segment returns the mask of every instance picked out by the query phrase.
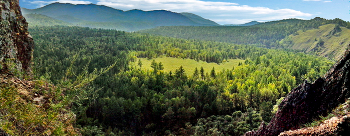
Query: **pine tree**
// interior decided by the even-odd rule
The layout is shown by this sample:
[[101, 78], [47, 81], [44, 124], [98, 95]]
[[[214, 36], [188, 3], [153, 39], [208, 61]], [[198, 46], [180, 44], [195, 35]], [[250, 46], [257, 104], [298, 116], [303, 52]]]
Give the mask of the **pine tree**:
[[193, 74], [193, 78], [196, 79], [198, 78], [199, 74], [198, 68], [196, 66], [194, 73]]
[[216, 78], [216, 75], [214, 67], [213, 67], [211, 71], [211, 74], [210, 75], [212, 78]]
[[140, 60], [139, 58], [138, 65], [141, 69], [142, 65], [141, 58]]
[[161, 63], [163, 62], [159, 62], [158, 67], [159, 70], [163, 70], [164, 68], [163, 64]]
[[202, 80], [205, 80], [204, 69], [205, 68], [201, 67], [200, 72]]

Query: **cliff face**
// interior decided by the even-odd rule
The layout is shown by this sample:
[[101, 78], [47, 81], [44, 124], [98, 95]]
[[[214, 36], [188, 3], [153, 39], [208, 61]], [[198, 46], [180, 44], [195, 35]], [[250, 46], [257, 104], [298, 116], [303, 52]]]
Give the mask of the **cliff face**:
[[0, 3], [0, 36], [1, 34], [0, 41], [0, 74], [9, 74], [22, 76], [23, 75], [31, 75], [31, 70], [30, 68], [33, 51], [34, 45], [33, 40], [29, 34], [27, 30], [28, 29], [28, 25], [24, 17], [22, 16], [18, 0], [1, 0]]
[[345, 102], [346, 99], [350, 97], [350, 91], [349, 93], [350, 83], [350, 54], [348, 49], [345, 54], [327, 73], [324, 77], [318, 79], [312, 83], [305, 82], [292, 90], [285, 98], [279, 106], [279, 109], [268, 125], [260, 128], [256, 131], [251, 131], [244, 134], [248, 136], [255, 135], [277, 135], [284, 131], [297, 129], [303, 124], [310, 122], [321, 115], [327, 115], [329, 112], [340, 104]]

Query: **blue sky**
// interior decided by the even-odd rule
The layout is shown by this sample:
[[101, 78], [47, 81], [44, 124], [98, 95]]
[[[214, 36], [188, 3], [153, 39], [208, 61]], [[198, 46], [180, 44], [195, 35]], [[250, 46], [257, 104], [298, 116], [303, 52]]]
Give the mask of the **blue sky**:
[[276, 20], [292, 18], [309, 19], [316, 17], [320, 17], [328, 19], [340, 18], [346, 21], [350, 21], [350, 0], [20, 0], [20, 6], [25, 8], [32, 9], [41, 7], [54, 2], [78, 4], [89, 4], [91, 3], [99, 5], [103, 5], [123, 10], [139, 9], [144, 10], [168, 10], [176, 12], [187, 12], [194, 13], [203, 17], [214, 21], [220, 24], [240, 24], [252, 21], [258, 21], [262, 22]]

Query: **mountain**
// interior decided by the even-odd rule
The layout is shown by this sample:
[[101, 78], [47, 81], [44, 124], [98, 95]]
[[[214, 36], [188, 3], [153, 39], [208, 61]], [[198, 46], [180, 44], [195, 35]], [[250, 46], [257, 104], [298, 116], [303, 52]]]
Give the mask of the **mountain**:
[[318, 28], [305, 31], [299, 31], [287, 37], [280, 42], [283, 46], [292, 49], [299, 50], [303, 51], [307, 53], [314, 53], [321, 56], [338, 59], [341, 57], [347, 46], [346, 45], [350, 44], [350, 29], [346, 28], [347, 27], [342, 27], [337, 24], [330, 24], [326, 25], [323, 25]]
[[185, 12], [181, 13], [181, 14], [187, 17], [193, 21], [200, 24], [207, 26], [218, 26], [220, 25], [215, 22], [207, 19], [205, 19], [203, 17], [196, 15], [192, 13], [188, 13]]
[[241, 26], [250, 26], [259, 24], [261, 23], [256, 21], [252, 21], [244, 24], [239, 25]]
[[223, 26], [250, 26], [260, 24], [262, 23], [256, 21], [252, 21], [244, 24], [227, 24]]
[[28, 19], [30, 23], [38, 24], [35, 19], [32, 19], [33, 16], [28, 16], [31, 14], [39, 14], [47, 16], [51, 18], [69, 23], [74, 25], [87, 27], [98, 28], [114, 29], [128, 31], [134, 31], [153, 28], [160, 26], [218, 26], [215, 22], [208, 20], [194, 14], [188, 13], [177, 13], [169, 11], [163, 10], [144, 11], [136, 9], [127, 11], [120, 10], [111, 8], [106, 6], [91, 4], [86, 5], [80, 4], [76, 5], [70, 4], [57, 3], [53, 3], [38, 9], [22, 9], [24, 14]]

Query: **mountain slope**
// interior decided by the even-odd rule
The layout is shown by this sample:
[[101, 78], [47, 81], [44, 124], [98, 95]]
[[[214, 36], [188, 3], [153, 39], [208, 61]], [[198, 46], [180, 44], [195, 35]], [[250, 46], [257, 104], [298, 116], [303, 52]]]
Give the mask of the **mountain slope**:
[[200, 24], [208, 26], [218, 26], [220, 25], [215, 22], [207, 19], [205, 19], [203, 17], [196, 15], [192, 13], [186, 13], [185, 12], [181, 13], [181, 14], [187, 17], [193, 21]]
[[72, 25], [68, 23], [63, 21], [52, 18], [44, 15], [38, 14], [27, 14], [25, 15], [28, 22], [32, 22], [28, 25], [33, 26], [46, 26], [63, 25], [67, 25], [65, 26]]
[[26, 16], [26, 14], [39, 14], [43, 15], [75, 25], [87, 27], [100, 28], [113, 29], [129, 31], [137, 31], [137, 30], [154, 28], [158, 26], [214, 26], [219, 25], [214, 22], [203, 18], [193, 14], [187, 13], [182, 14], [164, 10], [145, 11], [134, 9], [135, 10], [124, 11], [116, 9], [111, 8], [106, 6], [90, 4], [86, 5], [80, 4], [76, 5], [70, 4], [57, 3], [53, 3], [38, 9], [27, 9], [23, 8], [24, 15], [30, 19], [29, 24], [32, 21], [31, 16]]
[[295, 34], [289, 36], [285, 39], [281, 41], [282, 45], [288, 48], [299, 50], [301, 50], [307, 53], [311, 52], [321, 56], [338, 59], [341, 57], [347, 46], [346, 45], [350, 44], [350, 30], [344, 27], [340, 27], [339, 25], [331, 24], [327, 24], [329, 25], [325, 25], [318, 27], [320, 28], [308, 30], [304, 32], [303, 31], [299, 31]]

